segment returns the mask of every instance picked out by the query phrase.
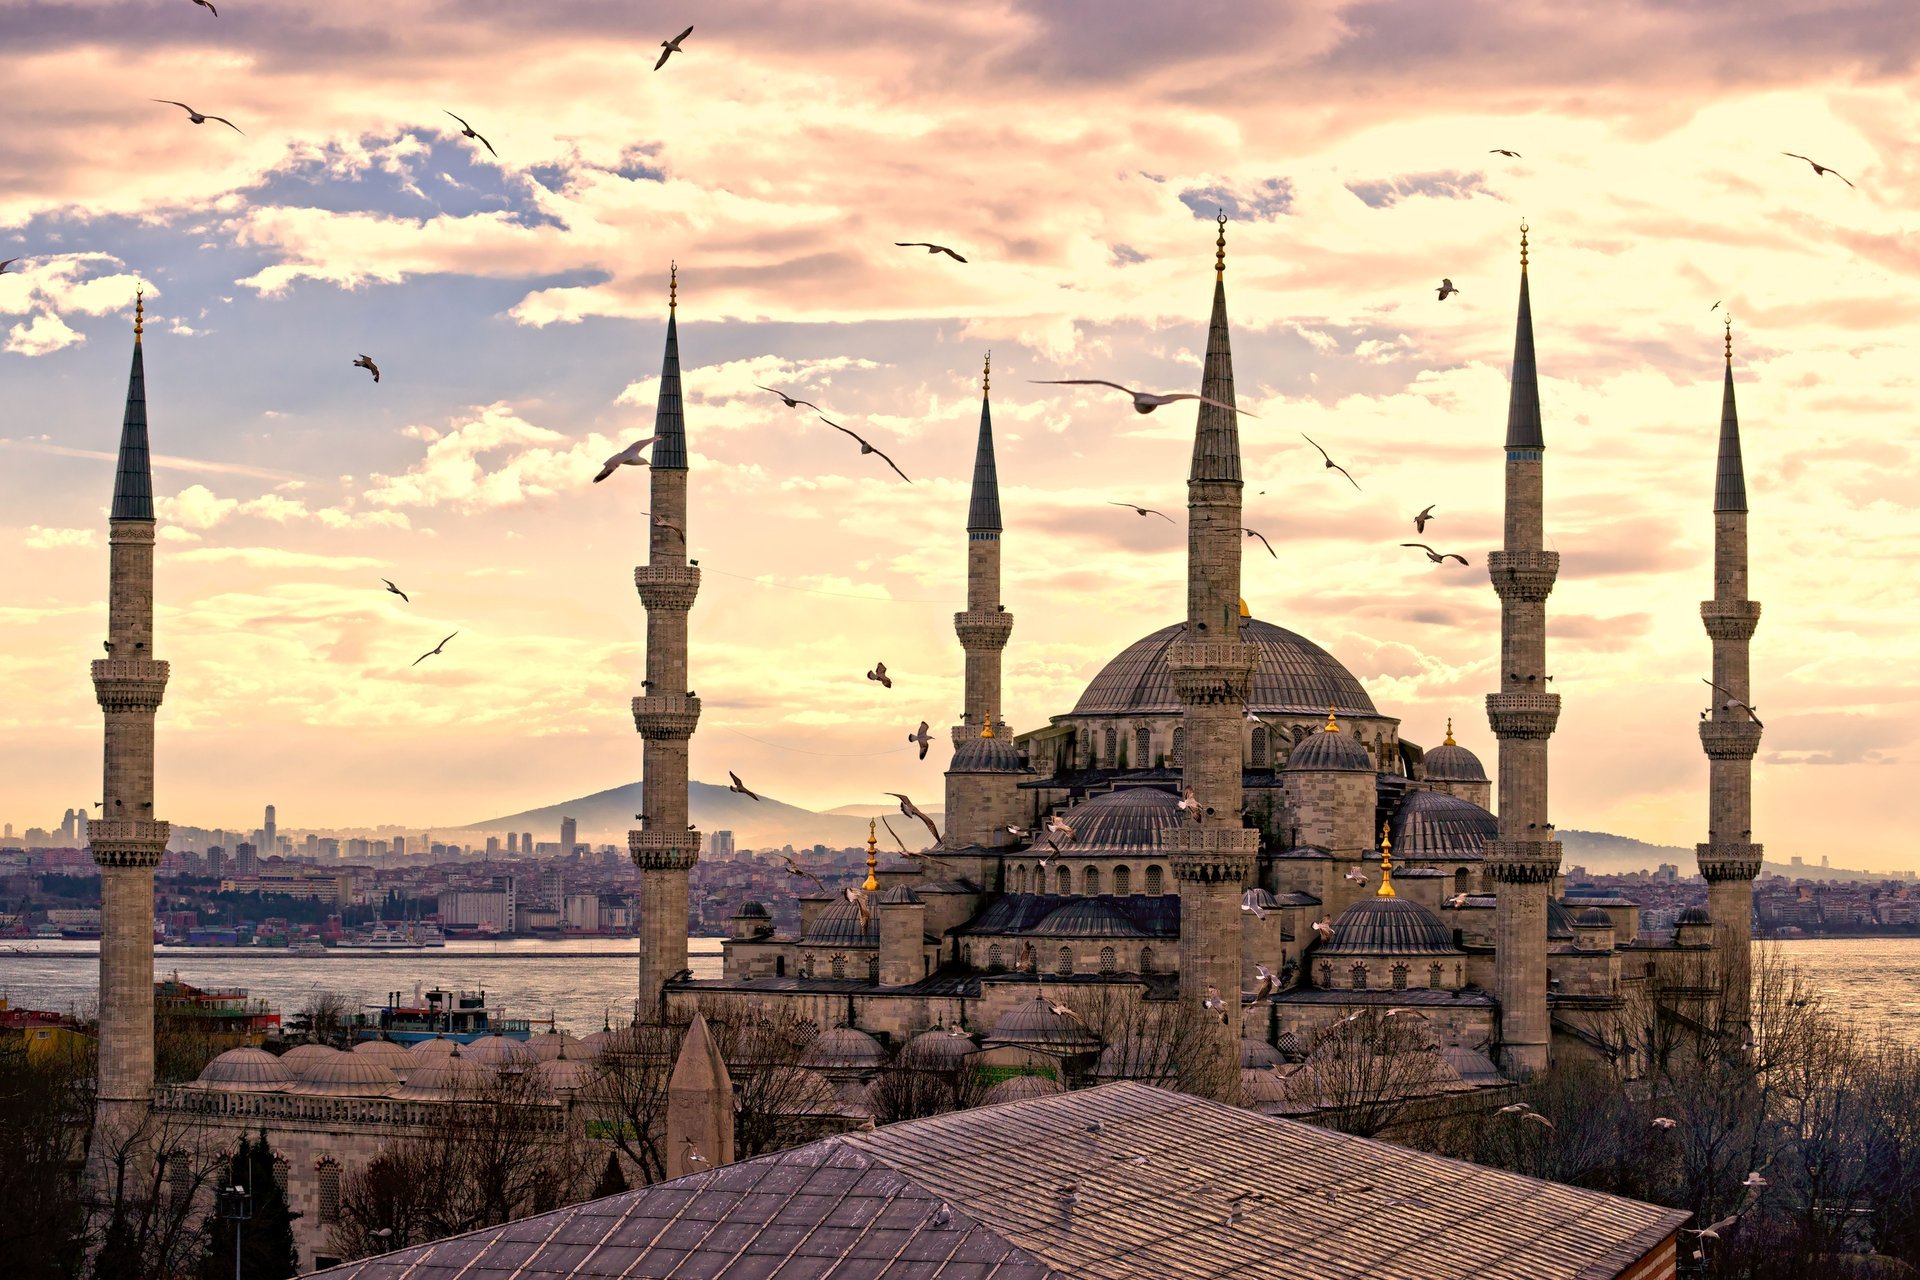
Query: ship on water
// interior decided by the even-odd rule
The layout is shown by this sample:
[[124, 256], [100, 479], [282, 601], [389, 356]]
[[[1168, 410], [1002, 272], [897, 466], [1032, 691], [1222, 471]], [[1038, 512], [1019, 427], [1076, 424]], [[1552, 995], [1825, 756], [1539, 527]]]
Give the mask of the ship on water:
[[410, 1000], [400, 992], [390, 992], [384, 1005], [370, 1006], [371, 1012], [356, 1019], [353, 1040], [386, 1039], [405, 1045], [442, 1037], [463, 1044], [493, 1035], [523, 1041], [531, 1038], [533, 1023], [530, 1019], [501, 1017], [487, 1007], [485, 992], [450, 991], [438, 988], [424, 991], [417, 985]]
[[383, 921], [375, 922], [365, 934], [352, 937], [342, 937], [337, 944], [338, 948], [353, 949], [409, 950], [445, 946], [445, 937], [439, 927], [431, 922]]

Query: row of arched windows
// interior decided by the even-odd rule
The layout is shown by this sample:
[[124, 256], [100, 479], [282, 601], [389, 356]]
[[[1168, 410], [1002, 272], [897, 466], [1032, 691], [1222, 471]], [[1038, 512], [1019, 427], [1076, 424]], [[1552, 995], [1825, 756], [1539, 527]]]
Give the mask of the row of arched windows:
[[[1287, 753], [1319, 729], [1312, 726], [1298, 725], [1270, 730], [1266, 725], [1256, 725], [1249, 735], [1249, 766], [1258, 769], [1276, 768], [1283, 764]], [[1095, 754], [1087, 763], [1092, 767], [1122, 768], [1122, 740], [1120, 728], [1109, 726], [1098, 739], [1089, 738], [1089, 750]], [[1155, 766], [1153, 731], [1146, 725], [1134, 727], [1128, 739], [1125, 768], [1146, 768]], [[1377, 768], [1385, 768], [1393, 748], [1386, 734], [1378, 734], [1370, 741], [1360, 736], [1358, 725], [1349, 731], [1372, 754]], [[1172, 732], [1170, 750], [1165, 753], [1165, 763], [1172, 768], [1184, 764], [1184, 729], [1176, 727]], [[1273, 733], [1279, 734], [1279, 742], [1274, 740]]]
[[[833, 954], [828, 961], [829, 976], [836, 978], [847, 978], [857, 960], [851, 962], [846, 954]], [[878, 982], [880, 962], [878, 952], [868, 955], [866, 966], [866, 977], [869, 982]], [[810, 953], [801, 958], [801, 975], [811, 979], [816, 976], [816, 957]]]
[[[1018, 864], [1008, 872], [1011, 892], [1067, 895], [1077, 893], [1091, 897], [1107, 891], [1101, 868], [1090, 863], [1077, 870], [1069, 866], [1058, 865], [1051, 868]], [[1117, 896], [1127, 896], [1135, 891], [1131, 868], [1124, 863], [1111, 868], [1111, 892]], [[1140, 893], [1157, 896], [1165, 892], [1165, 869], [1156, 863], [1145, 868]]]
[[[1118, 973], [1121, 960], [1117, 948], [1111, 945], [1101, 946], [1097, 956], [1097, 973], [1107, 975]], [[1069, 976], [1076, 972], [1076, 957], [1071, 947], [1061, 946], [1055, 955], [1053, 969], [1058, 975]], [[988, 945], [985, 954], [986, 967], [991, 970], [1006, 969], [1009, 952], [998, 943]], [[1137, 972], [1144, 974], [1155, 972], [1155, 957], [1151, 946], [1144, 946], [1139, 950]], [[976, 952], [970, 942], [964, 949], [961, 957], [970, 968], [975, 965]]]
[[[1383, 989], [1408, 990], [1410, 969], [1408, 965], [1400, 963], [1392, 964], [1387, 975], [1388, 986], [1384, 988], [1370, 988], [1368, 965], [1356, 961], [1348, 971], [1349, 985], [1354, 990]], [[1441, 990], [1445, 984], [1445, 970], [1437, 961], [1428, 967], [1428, 987]], [[1331, 962], [1323, 962], [1320, 968], [1320, 986], [1324, 989], [1334, 989], [1334, 972]], [[1456, 969], [1456, 981], [1460, 978]]]

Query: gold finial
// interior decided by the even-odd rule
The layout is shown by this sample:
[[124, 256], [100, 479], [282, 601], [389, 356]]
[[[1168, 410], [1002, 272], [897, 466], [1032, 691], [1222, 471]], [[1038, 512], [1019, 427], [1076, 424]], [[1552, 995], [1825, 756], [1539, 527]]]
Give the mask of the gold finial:
[[677, 309], [677, 262], [670, 261], [670, 310]]
[[1217, 215], [1218, 232], [1216, 243], [1216, 280], [1224, 278], [1225, 230], [1228, 220], [1223, 210]]
[[1520, 225], [1521, 237], [1521, 264], [1524, 274], [1528, 263], [1528, 248], [1527, 235], [1530, 227], [1524, 217]]
[[1725, 317], [1725, 349], [1726, 361], [1730, 366], [1731, 360], [1731, 316], [1729, 311]]
[[1447, 722], [1446, 737], [1443, 745], [1450, 746], [1457, 746], [1453, 735], [1452, 718], [1448, 717]]
[[1244, 619], [1251, 619], [1251, 613], [1243, 596], [1238, 600], [1238, 616]]
[[880, 889], [876, 874], [877, 860], [877, 819], [870, 818], [867, 857], [868, 874], [862, 887], [864, 891], [871, 892]]
[[143, 321], [143, 289], [136, 289], [136, 317], [134, 331], [137, 343], [141, 338], [144, 328]]
[[993, 717], [991, 713], [985, 718], [985, 722], [980, 736], [984, 739], [992, 739], [996, 737], [993, 728]]
[[1391, 851], [1390, 830], [1388, 824], [1383, 822], [1381, 833], [1380, 849], [1381, 853], [1381, 882], [1376, 892], [1376, 896], [1388, 898], [1397, 896], [1391, 882]]
[[1338, 732], [1339, 730], [1335, 714], [1335, 708], [1330, 705], [1328, 711], [1328, 717], [1326, 725], [1322, 727], [1324, 732]]
[[982, 389], [984, 398], [990, 389], [991, 353], [990, 348], [986, 354], [983, 369]]

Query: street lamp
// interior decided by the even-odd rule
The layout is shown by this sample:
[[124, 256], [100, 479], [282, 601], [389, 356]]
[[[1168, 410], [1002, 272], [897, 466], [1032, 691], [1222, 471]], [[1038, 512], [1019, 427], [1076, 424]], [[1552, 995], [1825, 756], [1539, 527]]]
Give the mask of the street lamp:
[[234, 1246], [234, 1280], [243, 1280], [241, 1246], [242, 1224], [251, 1217], [251, 1198], [249, 1190], [243, 1186], [217, 1188], [216, 1193], [218, 1215], [233, 1224]]

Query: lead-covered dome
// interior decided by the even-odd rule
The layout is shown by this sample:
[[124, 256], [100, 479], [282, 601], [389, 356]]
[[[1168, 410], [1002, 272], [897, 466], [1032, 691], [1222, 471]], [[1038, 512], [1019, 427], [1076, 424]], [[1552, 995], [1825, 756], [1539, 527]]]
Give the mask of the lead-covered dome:
[[1425, 777], [1430, 781], [1449, 782], [1486, 783], [1490, 780], [1481, 762], [1473, 752], [1453, 742], [1450, 735], [1448, 741], [1425, 753], [1423, 761]]
[[985, 1092], [977, 1105], [990, 1106], [1042, 1097], [1056, 1096], [1066, 1092], [1065, 1087], [1053, 1077], [1034, 1074], [1023, 1074], [1014, 1076], [996, 1083]]
[[347, 1052], [337, 1052], [330, 1058], [315, 1061], [302, 1072], [296, 1088], [301, 1093], [340, 1097], [383, 1097], [394, 1093], [401, 1085], [396, 1073], [374, 1058]]
[[803, 1064], [809, 1068], [836, 1070], [874, 1070], [884, 1066], [887, 1060], [886, 1050], [874, 1037], [856, 1028], [843, 1025], [822, 1031], [806, 1048]]
[[932, 1071], [956, 1071], [968, 1055], [975, 1051], [976, 1045], [970, 1036], [957, 1027], [948, 1029], [935, 1028], [922, 1032], [908, 1040], [902, 1048], [897, 1063], [904, 1068]]
[[1472, 802], [1438, 791], [1420, 790], [1409, 792], [1391, 818], [1391, 834], [1395, 859], [1475, 859], [1482, 858], [1485, 844], [1498, 836], [1498, 818]]
[[1115, 790], [1092, 798], [1067, 812], [1064, 819], [1074, 828], [1072, 851], [1076, 855], [1088, 852], [1147, 852], [1158, 848], [1159, 832], [1176, 827], [1183, 817], [1174, 794], [1149, 787], [1134, 787]]
[[497, 1035], [489, 1035], [475, 1039], [462, 1050], [462, 1055], [485, 1065], [502, 1068], [521, 1068], [533, 1066], [540, 1060], [536, 1050], [524, 1041]]
[[1055, 1012], [1051, 1002], [1037, 996], [1032, 1000], [1017, 1004], [997, 1021], [987, 1039], [990, 1045], [1016, 1045], [1067, 1053], [1090, 1052], [1101, 1048], [1100, 1040], [1076, 1018], [1068, 1014]]
[[294, 1047], [279, 1057], [281, 1064], [297, 1079], [304, 1079], [314, 1068], [343, 1052], [330, 1046], [312, 1043], [306, 1043]]
[[211, 1060], [197, 1077], [196, 1084], [200, 1087], [230, 1092], [269, 1092], [286, 1090], [294, 1085], [296, 1079], [279, 1058], [259, 1048], [241, 1047], [228, 1050]]
[[880, 939], [877, 920], [871, 918], [863, 925], [858, 905], [844, 899], [820, 910], [805, 931], [802, 939], [803, 943], [854, 947], [878, 947]]
[[1110, 902], [1099, 898], [1082, 898], [1070, 902], [1047, 915], [1030, 930], [1030, 936], [1052, 938], [1145, 938], [1151, 936]]
[[1318, 948], [1317, 956], [1352, 954], [1374, 956], [1459, 955], [1450, 930], [1428, 909], [1404, 898], [1371, 896], [1349, 907], [1333, 924], [1333, 939]]
[[1373, 758], [1359, 740], [1337, 729], [1324, 729], [1308, 735], [1292, 752], [1285, 765], [1287, 771], [1317, 770], [1359, 772], [1375, 772]]
[[964, 739], [955, 749], [949, 768], [950, 772], [973, 773], [992, 773], [1025, 772], [1027, 768], [1011, 738], [999, 736], [989, 738], [976, 736]]
[[[1289, 630], [1255, 619], [1247, 619], [1241, 629], [1241, 639], [1253, 647], [1257, 659], [1249, 705], [1256, 712], [1324, 713], [1330, 705], [1342, 714], [1375, 716], [1376, 709], [1359, 681], [1327, 651]], [[1168, 660], [1169, 651], [1185, 630], [1177, 623], [1139, 639], [1108, 663], [1085, 689], [1072, 715], [1177, 714], [1184, 709], [1176, 693]]]

